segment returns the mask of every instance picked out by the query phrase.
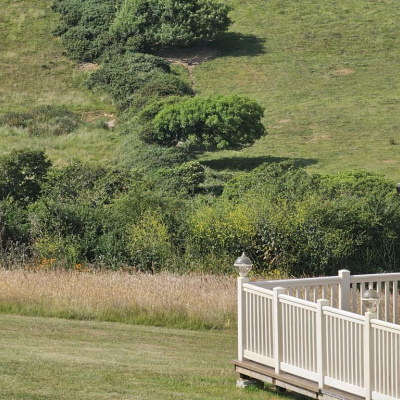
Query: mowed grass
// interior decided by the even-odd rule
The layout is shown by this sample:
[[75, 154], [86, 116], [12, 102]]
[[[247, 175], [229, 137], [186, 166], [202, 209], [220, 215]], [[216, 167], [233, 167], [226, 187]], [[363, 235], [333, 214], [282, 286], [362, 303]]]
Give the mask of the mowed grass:
[[230, 362], [236, 355], [236, 334], [231, 331], [200, 331], [180, 330], [91, 321], [79, 321], [0, 314], [0, 398], [10, 400], [64, 400], [157, 399], [194, 399], [294, 399], [295, 397], [279, 395], [269, 391], [250, 391], [234, 387], [237, 377]]
[[388, 178], [399, 179], [400, 147], [400, 77], [398, 63], [400, 56], [400, 3], [395, 0], [367, 1], [325, 0], [316, 1], [278, 0], [228, 0], [235, 10], [231, 13], [234, 23], [229, 31], [217, 43], [221, 56], [196, 67], [194, 71], [197, 94], [203, 96], [207, 95], [236, 93], [252, 97], [265, 107], [265, 124], [269, 135], [251, 147], [239, 152], [230, 151], [207, 154], [201, 157], [212, 167], [236, 170], [247, 170], [263, 162], [290, 159], [312, 171], [331, 172], [346, 169], [365, 169], [385, 174]]

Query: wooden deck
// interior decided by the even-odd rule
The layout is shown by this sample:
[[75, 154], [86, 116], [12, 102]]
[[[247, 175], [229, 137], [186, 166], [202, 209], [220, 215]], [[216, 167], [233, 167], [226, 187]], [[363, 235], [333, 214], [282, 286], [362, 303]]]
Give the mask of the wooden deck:
[[270, 367], [251, 361], [245, 361], [233, 360], [232, 363], [234, 364], [235, 370], [239, 375], [241, 380], [255, 380], [271, 384], [284, 389], [304, 395], [313, 399], [334, 400], [362, 400], [363, 398], [358, 396], [352, 395], [330, 387], [326, 387], [322, 390], [320, 390], [317, 383], [294, 375], [282, 372], [278, 374], [276, 374], [274, 369]]

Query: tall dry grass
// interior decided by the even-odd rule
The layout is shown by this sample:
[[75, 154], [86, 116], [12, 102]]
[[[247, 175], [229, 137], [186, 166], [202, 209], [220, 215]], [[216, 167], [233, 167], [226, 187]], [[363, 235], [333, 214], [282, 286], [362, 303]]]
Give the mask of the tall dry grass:
[[89, 319], [190, 328], [195, 329], [213, 329], [232, 328], [236, 326], [236, 281], [234, 277], [208, 275], [178, 275], [166, 272], [155, 275], [123, 272], [82, 272], [63, 270], [45, 270], [33, 271], [18, 269], [10, 270], [0, 268], [0, 311], [18, 313], [26, 315], [36, 315], [83, 319]]

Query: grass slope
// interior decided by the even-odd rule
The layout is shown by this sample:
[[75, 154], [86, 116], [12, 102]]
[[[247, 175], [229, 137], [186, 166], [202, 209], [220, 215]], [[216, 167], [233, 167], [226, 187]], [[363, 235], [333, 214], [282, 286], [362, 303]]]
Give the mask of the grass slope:
[[227, 152], [203, 156], [211, 166], [226, 165], [233, 169], [245, 169], [265, 161], [290, 158], [312, 170], [328, 172], [351, 168], [362, 168], [383, 173], [398, 180], [400, 137], [400, 75], [397, 70], [400, 56], [400, 3], [395, 0], [367, 1], [295, 0], [248, 0], [244, 1], [228, 0], [235, 7], [232, 16], [234, 23], [230, 31], [219, 41], [220, 57], [196, 67], [194, 73], [198, 95], [238, 93], [257, 99], [265, 108], [265, 123], [269, 135], [254, 146], [241, 152]]
[[0, 315], [0, 398], [11, 400], [63, 400], [68, 400], [153, 399], [248, 399], [295, 399], [289, 396], [279, 396], [273, 393], [258, 390], [245, 392], [235, 387], [236, 376], [230, 363], [236, 353], [236, 334], [228, 331], [213, 331], [201, 332], [109, 323], [70, 321], [55, 319]]
[[[230, 30], [216, 42], [221, 56], [196, 67], [193, 72], [198, 95], [237, 93], [255, 98], [265, 107], [265, 122], [269, 135], [255, 145], [240, 151], [228, 151], [204, 154], [199, 158], [215, 169], [248, 170], [263, 162], [291, 159], [313, 171], [332, 172], [343, 169], [361, 168], [382, 173], [398, 181], [400, 134], [400, 112], [399, 98], [400, 76], [398, 72], [399, 46], [400, 3], [396, 0], [381, 0], [375, 1], [315, 0], [268, 0], [227, 0], [234, 8], [232, 15], [234, 22]], [[0, 29], [5, 35], [0, 44], [0, 112], [21, 111], [39, 104], [64, 104], [87, 117], [112, 113], [114, 109], [107, 99], [93, 95], [81, 85], [88, 72], [78, 69], [76, 63], [66, 58], [59, 40], [50, 35], [58, 16], [51, 11], [51, 0], [2, 0], [3, 11], [0, 17]], [[114, 149], [121, 147], [121, 139], [113, 133], [86, 128], [64, 138], [31, 138], [19, 131], [0, 130], [0, 153], [26, 146], [45, 149], [56, 163], [64, 163], [76, 158], [109, 162], [119, 158]]]
[[76, 158], [89, 161], [111, 162], [115, 156], [115, 149], [121, 139], [113, 132], [98, 128], [96, 123], [99, 119], [110, 120], [115, 109], [107, 99], [94, 94], [84, 88], [83, 83], [89, 72], [66, 57], [59, 40], [51, 34], [58, 17], [51, 9], [52, 0], [23, 0], [19, 1], [3, 0], [0, 18], [0, 30], [3, 36], [0, 42], [0, 113], [27, 111], [39, 105], [49, 104], [64, 105], [73, 111], [80, 113], [87, 124], [70, 135], [55, 137], [30, 137], [24, 130], [0, 128], [0, 155], [8, 152], [13, 149], [20, 149], [28, 147], [34, 149], [44, 149], [53, 161], [58, 164], [65, 164]]

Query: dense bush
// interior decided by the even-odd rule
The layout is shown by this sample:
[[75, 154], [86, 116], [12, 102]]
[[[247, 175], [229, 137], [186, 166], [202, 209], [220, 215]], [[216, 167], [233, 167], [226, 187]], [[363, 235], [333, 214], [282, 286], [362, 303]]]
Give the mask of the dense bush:
[[131, 230], [131, 234], [129, 246], [131, 252], [132, 260], [136, 268], [147, 271], [156, 272], [165, 267], [172, 252], [172, 241], [167, 227], [164, 223], [161, 216], [162, 212], [156, 209], [151, 211], [145, 212], [137, 223], [132, 225]]
[[0, 200], [7, 198], [11, 198], [25, 206], [26, 205], [35, 201], [39, 196], [41, 191], [41, 187], [51, 163], [47, 158], [43, 151], [27, 150], [16, 150], [0, 158]]
[[127, 51], [137, 51], [148, 50], [155, 45], [161, 45], [187, 44], [199, 40], [211, 40], [219, 33], [225, 31], [230, 23], [228, 16], [229, 7], [218, 0], [196, 0], [186, 1], [182, 0], [171, 2], [167, 0], [131, 0], [123, 2], [122, 0], [54, 0], [52, 9], [60, 14], [60, 22], [53, 32], [56, 36], [60, 36], [70, 56], [82, 61], [93, 61], [97, 60], [106, 53], [123, 53]]
[[191, 88], [177, 76], [171, 74], [169, 63], [162, 58], [148, 54], [136, 53], [128, 53], [124, 55], [108, 59], [100, 68], [92, 74], [88, 82], [88, 85], [90, 89], [99, 88], [109, 93], [119, 107], [123, 109], [128, 108], [133, 100], [135, 94], [139, 89], [146, 90], [151, 85], [153, 85], [153, 91], [157, 91], [160, 96], [172, 94], [184, 94], [191, 93]]
[[263, 115], [263, 109], [252, 99], [234, 95], [230, 96], [219, 96], [203, 98], [194, 98], [164, 107], [155, 117], [153, 121], [153, 140], [163, 145], [174, 146], [181, 142], [188, 146], [210, 149], [222, 149], [245, 145], [249, 145], [266, 134], [265, 129], [261, 122]]
[[176, 196], [183, 195], [193, 195], [197, 192], [199, 192], [199, 185], [203, 183], [205, 179], [205, 167], [198, 162], [192, 161], [170, 168], [156, 168], [151, 176], [154, 183], [158, 190], [162, 193], [175, 193]]
[[12, 198], [7, 198], [0, 200], [0, 251], [7, 249], [14, 243], [18, 243], [19, 246], [28, 243], [30, 235], [30, 227], [27, 213], [25, 208], [21, 207], [21, 205]]
[[32, 247], [40, 258], [54, 258], [61, 261], [70, 266], [86, 261], [97, 262], [107, 262], [109, 266], [121, 265], [129, 259], [126, 225], [133, 219], [137, 218], [141, 211], [131, 196], [131, 203], [136, 209], [124, 209], [124, 215], [120, 215], [117, 200], [135, 188], [145, 187], [138, 176], [134, 176], [129, 172], [125, 170], [79, 163], [75, 163], [60, 169], [54, 169], [50, 171], [43, 186], [43, 195], [30, 209]]
[[60, 13], [60, 23], [53, 32], [56, 36], [61, 36], [63, 42], [71, 57], [84, 61], [92, 61], [98, 58], [114, 42], [112, 37], [108, 32], [109, 26], [115, 17], [116, 7], [122, 2], [119, 0], [54, 0], [53, 5], [53, 10]]
[[[195, 228], [193, 233], [203, 248], [213, 248], [220, 255], [236, 252], [240, 249], [247, 250], [254, 260], [259, 270], [277, 269], [296, 276], [307, 275], [336, 274], [338, 269], [348, 268], [355, 273], [390, 271], [396, 269], [400, 253], [400, 236], [397, 228], [400, 222], [400, 197], [395, 193], [393, 184], [379, 175], [356, 171], [328, 176], [315, 175], [310, 177], [302, 170], [289, 165], [264, 165], [247, 175], [235, 179], [228, 184], [222, 197], [211, 207], [207, 205], [199, 208], [192, 218], [191, 226]], [[241, 218], [231, 218], [232, 213], [242, 209]], [[241, 236], [239, 227], [245, 226], [246, 233]]]
[[69, 111], [65, 106], [46, 105], [34, 108], [28, 112], [19, 113], [15, 112], [4, 114], [0, 119], [0, 125], [12, 127], [26, 128], [29, 134], [35, 136], [56, 136], [69, 133], [75, 130], [79, 126], [80, 118], [76, 113]]
[[79, 199], [89, 200], [94, 204], [106, 204], [121, 194], [128, 191], [134, 178], [131, 172], [123, 168], [114, 168], [87, 164], [80, 162], [75, 162], [62, 168], [55, 168], [50, 171], [42, 187], [43, 195], [47, 198], [52, 198], [58, 201], [66, 202], [75, 201]]
[[255, 271], [273, 271], [297, 276], [336, 274], [338, 269], [348, 268], [354, 273], [364, 273], [396, 270], [400, 256], [400, 198], [394, 189], [393, 183], [378, 175], [359, 171], [325, 175], [310, 175], [288, 163], [263, 165], [249, 173], [234, 178], [226, 186], [221, 197], [194, 196], [204, 179], [206, 169], [198, 162], [186, 162], [187, 154], [183, 149], [146, 146], [152, 151], [147, 153], [139, 148], [135, 173], [124, 169], [75, 163], [61, 168], [50, 168], [50, 163], [42, 152], [15, 152], [3, 157], [0, 163], [0, 250], [11, 248], [16, 243], [29, 245], [32, 254], [42, 259], [55, 258], [59, 264], [71, 267], [78, 263], [90, 262], [111, 268], [129, 265], [141, 270], [154, 271], [166, 268], [178, 271], [193, 269], [227, 273], [231, 268], [231, 259], [246, 250], [255, 263]]
[[186, 45], [199, 40], [205, 41], [214, 39], [216, 35], [227, 30], [231, 22], [228, 17], [229, 7], [219, 0], [177, 0], [173, 1], [163, 0], [127, 0], [122, 4], [110, 28], [110, 32], [120, 41], [125, 42], [133, 39], [137, 45], [144, 49], [148, 49], [156, 45]]

